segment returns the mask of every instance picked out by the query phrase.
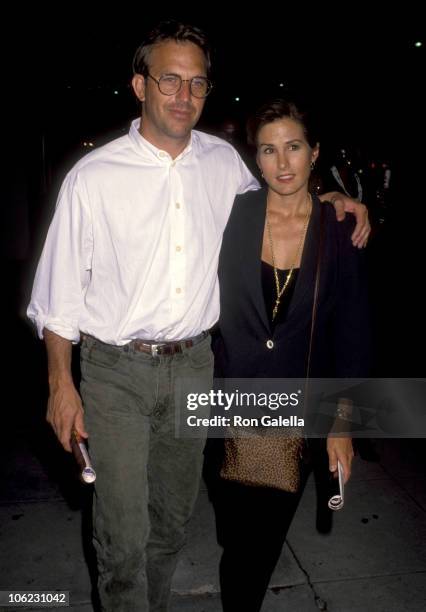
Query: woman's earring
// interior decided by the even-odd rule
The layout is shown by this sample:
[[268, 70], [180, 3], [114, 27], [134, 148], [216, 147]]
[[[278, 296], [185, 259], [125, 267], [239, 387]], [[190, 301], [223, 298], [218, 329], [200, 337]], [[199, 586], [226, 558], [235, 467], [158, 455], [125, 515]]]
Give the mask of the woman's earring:
[[315, 167], [315, 163], [313, 160], [310, 165], [311, 171], [313, 171]]

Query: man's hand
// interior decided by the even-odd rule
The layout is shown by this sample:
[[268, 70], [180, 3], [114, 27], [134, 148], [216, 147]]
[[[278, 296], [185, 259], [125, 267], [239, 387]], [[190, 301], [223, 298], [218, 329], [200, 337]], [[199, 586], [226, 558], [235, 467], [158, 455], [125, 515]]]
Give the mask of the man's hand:
[[65, 450], [71, 452], [70, 439], [73, 428], [84, 438], [88, 437], [83, 420], [83, 409], [81, 399], [74, 385], [71, 372], [72, 342], [45, 328], [43, 332], [48, 356], [49, 384], [50, 391], [47, 412], [47, 419]]
[[352, 439], [349, 437], [333, 437], [329, 436], [327, 439], [327, 450], [329, 458], [329, 469], [337, 477], [337, 463], [339, 460], [343, 468], [344, 482], [345, 483], [349, 480], [351, 472], [351, 466], [354, 454], [352, 444]]
[[336, 216], [339, 221], [344, 220], [346, 211], [347, 212], [354, 214], [356, 219], [356, 226], [351, 237], [353, 245], [359, 248], [364, 248], [367, 244], [368, 238], [371, 231], [371, 227], [369, 221], [367, 207], [363, 204], [339, 192], [332, 191], [334, 192], [328, 192], [319, 196], [320, 201], [328, 201], [332, 203], [336, 211]]
[[72, 382], [68, 382], [63, 384], [52, 384], [49, 396], [46, 419], [53, 429], [55, 433], [65, 450], [71, 452], [70, 441], [72, 431], [75, 429], [80, 436], [87, 439], [88, 435], [85, 430], [83, 416], [84, 413], [80, 397]]

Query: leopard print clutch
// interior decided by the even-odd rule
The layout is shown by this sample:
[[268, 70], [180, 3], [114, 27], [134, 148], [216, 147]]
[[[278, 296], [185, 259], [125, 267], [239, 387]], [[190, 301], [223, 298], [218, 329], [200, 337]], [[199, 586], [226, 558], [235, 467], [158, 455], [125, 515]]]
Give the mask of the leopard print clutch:
[[224, 459], [220, 474], [223, 479], [240, 483], [248, 486], [273, 488], [293, 493], [297, 492], [300, 486], [301, 478], [301, 464], [305, 442], [299, 428], [294, 428], [285, 436], [276, 432], [272, 432], [269, 427], [268, 433], [262, 433], [253, 430], [242, 432], [229, 431], [230, 435], [235, 437], [227, 437], [224, 441]]

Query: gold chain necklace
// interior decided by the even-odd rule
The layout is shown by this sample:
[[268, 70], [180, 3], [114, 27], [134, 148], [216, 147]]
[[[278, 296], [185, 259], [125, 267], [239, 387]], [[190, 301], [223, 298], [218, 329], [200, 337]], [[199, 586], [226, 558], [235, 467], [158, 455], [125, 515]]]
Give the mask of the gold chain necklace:
[[268, 216], [268, 210], [266, 213], [266, 223], [273, 266], [276, 290], [276, 299], [272, 314], [272, 321], [274, 320], [277, 314], [281, 298], [285, 291], [291, 279], [295, 267], [299, 257], [300, 252], [302, 248], [310, 216], [312, 202], [310, 194], [308, 193], [306, 206], [307, 208], [304, 224], [299, 242], [293, 263], [289, 271], [286, 279], [281, 288], [280, 287], [278, 273], [275, 261], [271, 229]]

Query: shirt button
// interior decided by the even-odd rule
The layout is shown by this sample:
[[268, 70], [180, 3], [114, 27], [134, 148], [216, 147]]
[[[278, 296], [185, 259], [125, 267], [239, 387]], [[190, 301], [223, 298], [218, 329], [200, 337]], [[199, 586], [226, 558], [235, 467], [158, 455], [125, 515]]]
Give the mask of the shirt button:
[[181, 208], [181, 204], [180, 203], [176, 203], [176, 205], [175, 203], [176, 209], [180, 209]]
[[158, 154], [159, 157], [163, 159], [167, 157], [168, 156], [166, 152], [162, 151], [161, 150]]
[[267, 340], [266, 345], [268, 349], [272, 349], [274, 347], [274, 343], [271, 339]]
[[176, 246], [176, 250], [177, 252], [181, 252], [182, 248], [181, 246]]
[[179, 294], [183, 291], [182, 290], [181, 288], [176, 288], [176, 293]]

